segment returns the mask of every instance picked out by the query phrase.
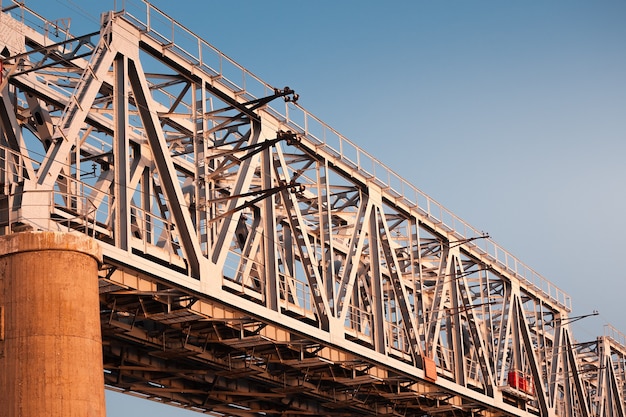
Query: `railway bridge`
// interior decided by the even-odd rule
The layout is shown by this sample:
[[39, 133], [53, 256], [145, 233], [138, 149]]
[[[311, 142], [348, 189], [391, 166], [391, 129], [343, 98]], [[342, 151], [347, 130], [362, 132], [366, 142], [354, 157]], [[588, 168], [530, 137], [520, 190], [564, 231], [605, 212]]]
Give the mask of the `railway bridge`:
[[[19, 2], [5, 3], [0, 18], [0, 233], [7, 240], [28, 236], [80, 237], [98, 245], [98, 267], [91, 280], [97, 281], [102, 362], [93, 364], [107, 388], [217, 416], [500, 416], [625, 417], [626, 337], [611, 327], [595, 340], [579, 343], [571, 332], [571, 298], [528, 266], [300, 106], [296, 90], [271, 86], [147, 2], [124, 2], [121, 9], [105, 13], [92, 33], [72, 34]], [[0, 301], [0, 357], [9, 350], [10, 311]], [[80, 323], [81, 313], [62, 319]]]

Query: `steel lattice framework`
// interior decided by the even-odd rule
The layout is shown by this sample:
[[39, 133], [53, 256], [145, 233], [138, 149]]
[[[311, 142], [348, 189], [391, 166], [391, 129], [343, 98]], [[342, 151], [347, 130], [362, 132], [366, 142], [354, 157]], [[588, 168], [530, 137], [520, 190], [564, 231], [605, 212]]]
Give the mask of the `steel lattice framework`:
[[33, 229], [86, 233], [101, 242], [105, 260], [100, 276], [105, 379], [109, 388], [211, 414], [232, 416], [361, 415], [394, 416], [625, 416], [626, 349], [623, 335], [613, 329], [593, 342], [577, 343], [570, 332], [570, 298], [478, 231], [469, 226], [299, 106], [297, 94], [289, 88], [272, 88], [148, 3], [125, 4], [123, 11], [104, 13], [99, 31], [76, 37], [17, 2], [0, 13], [0, 49], [3, 57], [0, 90], [0, 228], [4, 234]]

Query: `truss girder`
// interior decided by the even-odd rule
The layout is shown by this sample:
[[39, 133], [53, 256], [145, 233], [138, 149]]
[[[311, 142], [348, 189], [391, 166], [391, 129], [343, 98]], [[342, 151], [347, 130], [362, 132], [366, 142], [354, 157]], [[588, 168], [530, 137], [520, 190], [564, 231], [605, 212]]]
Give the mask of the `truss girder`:
[[624, 351], [611, 342], [584, 349], [576, 347], [567, 324], [568, 310], [474, 244], [485, 236], [464, 237], [398, 196], [393, 190], [311, 137], [271, 107], [276, 99], [292, 106], [297, 97], [292, 90], [268, 88], [265, 97], [255, 97], [216, 70], [190, 58], [183, 50], [123, 13], [109, 13], [100, 32], [55, 43], [15, 24], [19, 39], [6, 39], [15, 55], [4, 60], [0, 108], [0, 227], [3, 234], [36, 227], [88, 234], [101, 242], [106, 261], [100, 279], [108, 386], [198, 410], [234, 415], [344, 415], [404, 416], [443, 413], [466, 416], [624, 416]]

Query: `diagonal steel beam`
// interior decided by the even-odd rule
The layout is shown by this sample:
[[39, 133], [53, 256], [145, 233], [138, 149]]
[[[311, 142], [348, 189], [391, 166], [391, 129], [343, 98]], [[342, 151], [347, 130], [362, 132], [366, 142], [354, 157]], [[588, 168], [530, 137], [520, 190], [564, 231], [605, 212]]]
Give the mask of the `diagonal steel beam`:
[[436, 353], [440, 335], [441, 324], [445, 310], [445, 292], [447, 288], [448, 272], [448, 267], [450, 256], [449, 248], [447, 245], [443, 247], [436, 279], [435, 288], [435, 292], [430, 306], [426, 306], [424, 314], [427, 316], [424, 335], [426, 355], [432, 359]]
[[399, 272], [401, 269], [398, 262], [397, 256], [390, 243], [390, 231], [382, 209], [377, 206], [379, 220], [380, 236], [380, 242], [388, 269], [393, 291], [401, 313], [405, 331], [410, 343], [410, 348], [415, 362], [417, 366], [422, 367], [422, 360], [423, 352], [418, 337], [418, 328], [414, 312], [410, 307], [407, 290], [402, 277]]
[[569, 333], [567, 329], [563, 329], [563, 345], [569, 366], [568, 367], [572, 375], [571, 379], [575, 389], [575, 393], [578, 399], [578, 403], [583, 417], [591, 417], [586, 394], [583, 388], [579, 372], [578, 363], [575, 356]]
[[164, 135], [157, 113], [153, 105], [146, 79], [141, 69], [141, 64], [129, 58], [128, 63], [128, 77], [141, 119], [146, 132], [160, 180], [168, 200], [168, 207], [178, 231], [183, 249], [188, 262], [189, 272], [193, 277], [200, 278], [200, 267], [202, 254], [199, 242], [191, 218], [189, 209], [186, 205], [183, 193], [177, 175]]
[[[238, 222], [242, 212], [238, 208], [241, 198], [233, 198], [230, 201], [225, 214], [220, 222], [220, 227], [213, 246], [213, 252], [209, 255], [212, 262], [222, 269], [228, 253], [230, 243], [233, 239]], [[234, 185], [230, 191], [231, 195], [235, 196], [239, 196], [245, 193], [250, 187], [255, 171], [259, 164], [259, 157], [257, 156], [244, 160], [237, 172]], [[249, 145], [255, 145], [260, 141], [261, 127], [259, 123], [252, 123], [248, 140]]]
[[345, 322], [351, 299], [360, 261], [363, 251], [365, 239], [367, 235], [368, 221], [372, 209], [372, 205], [367, 196], [363, 195], [356, 218], [352, 235], [349, 242], [349, 248], [347, 254], [343, 277], [339, 286], [337, 296], [337, 316], [340, 322]]
[[456, 279], [456, 283], [460, 288], [459, 292], [462, 297], [468, 321], [470, 332], [474, 345], [478, 351], [478, 358], [482, 373], [485, 380], [484, 384], [488, 395], [493, 395], [494, 391], [493, 360], [489, 353], [484, 340], [483, 334], [478, 327], [480, 320], [477, 318], [469, 298], [470, 291], [467, 279], [467, 275], [462, 272], [460, 279]]
[[[32, 162], [28, 156], [28, 150], [25, 145], [22, 136], [20, 127], [15, 115], [14, 108], [9, 97], [9, 90], [7, 85], [0, 92], [0, 122], [1, 134], [3, 135], [10, 149], [21, 155], [21, 161], [14, 161], [17, 167], [25, 169], [26, 178], [33, 179], [35, 175]], [[22, 176], [22, 173], [14, 172], [14, 175]]]
[[542, 416], [546, 417], [555, 416], [554, 409], [549, 406], [545, 390], [545, 382], [542, 374], [539, 369], [539, 364], [536, 358], [535, 351], [535, 347], [532, 342], [528, 323], [524, 317], [524, 312], [521, 300], [519, 294], [513, 295], [514, 311], [516, 317], [516, 321], [519, 327], [519, 332], [521, 333], [523, 345], [530, 363], [530, 367], [535, 383], [535, 391]]
[[70, 151], [76, 144], [76, 139], [84, 124], [86, 118], [117, 53], [110, 41], [111, 27], [112, 23], [110, 22], [102, 28], [100, 40], [76, 88], [75, 94], [63, 113], [60, 122], [52, 138], [53, 142], [48, 151], [37, 174], [37, 184], [43, 189], [51, 190], [68, 158]]
[[321, 275], [318, 261], [317, 260], [309, 238], [309, 233], [299, 207], [295, 199], [295, 195], [287, 190], [282, 190], [281, 193], [282, 200], [289, 214], [287, 218], [291, 228], [295, 233], [295, 240], [305, 272], [308, 283], [314, 300], [314, 304], [318, 317], [323, 328], [327, 329], [330, 322], [330, 303], [324, 290], [324, 284]]

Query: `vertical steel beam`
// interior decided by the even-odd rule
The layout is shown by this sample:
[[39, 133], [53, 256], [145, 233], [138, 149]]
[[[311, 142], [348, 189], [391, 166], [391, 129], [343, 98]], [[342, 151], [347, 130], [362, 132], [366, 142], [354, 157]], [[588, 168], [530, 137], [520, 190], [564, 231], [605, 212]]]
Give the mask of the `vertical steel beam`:
[[330, 302], [331, 314], [337, 314], [335, 307], [337, 296], [335, 286], [336, 278], [339, 272], [335, 267], [335, 254], [334, 245], [332, 237], [333, 230], [332, 213], [330, 197], [329, 177], [330, 173], [329, 171], [328, 160], [316, 163], [318, 167], [316, 171], [318, 188], [317, 199], [317, 205], [320, 233], [320, 238], [322, 274], [325, 286], [326, 295]]
[[130, 240], [130, 225], [131, 221], [128, 183], [130, 175], [128, 162], [129, 156], [128, 117], [127, 66], [127, 58], [119, 53], [114, 60], [114, 83], [113, 90], [115, 131], [113, 136], [114, 188], [115, 201], [114, 216], [114, 229], [116, 246], [124, 250], [129, 250]]
[[465, 346], [465, 341], [462, 324], [462, 310], [466, 307], [460, 301], [460, 296], [457, 282], [462, 276], [462, 272], [458, 256], [458, 249], [450, 250], [450, 255], [446, 277], [448, 282], [446, 286], [449, 288], [449, 296], [451, 303], [451, 309], [447, 311], [448, 334], [450, 342], [449, 348], [454, 358], [454, 368], [455, 382], [461, 386], [466, 386], [467, 382], [467, 366], [465, 358], [468, 353], [469, 346]]
[[[276, 248], [278, 238], [276, 232], [275, 194], [271, 193], [262, 202], [262, 206], [263, 240], [262, 245], [264, 256], [264, 272], [265, 278], [264, 289], [265, 303], [266, 307], [274, 311], [278, 311], [279, 305], [279, 292], [278, 269], [276, 257], [277, 253]], [[273, 188], [273, 161], [272, 148], [268, 147], [261, 152], [261, 179], [262, 189], [267, 190]]]
[[384, 302], [383, 279], [381, 266], [379, 230], [376, 209], [370, 211], [369, 226], [369, 236], [370, 268], [371, 273], [370, 280], [370, 287], [372, 302], [372, 326], [374, 349], [378, 352], [385, 354], [387, 350], [387, 346], [385, 334], [385, 315]]

